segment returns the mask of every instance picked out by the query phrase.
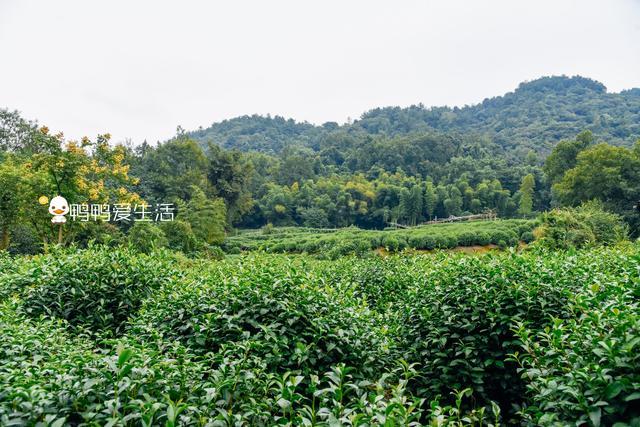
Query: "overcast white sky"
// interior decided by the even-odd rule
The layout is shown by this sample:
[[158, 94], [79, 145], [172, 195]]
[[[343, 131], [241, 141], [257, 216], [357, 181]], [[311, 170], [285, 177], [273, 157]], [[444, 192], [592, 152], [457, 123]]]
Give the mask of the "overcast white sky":
[[370, 108], [392, 105], [465, 105], [513, 90], [519, 82], [551, 74], [583, 75], [603, 82], [611, 92], [640, 86], [640, 0], [525, 0], [357, 1], [347, 0], [230, 1], [50, 1], [0, 0], [0, 106], [20, 110], [26, 118], [35, 119], [72, 139], [110, 131], [116, 141], [131, 138], [134, 142], [163, 140], [173, 135], [177, 125], [192, 129], [243, 114], [275, 114], [318, 123], [356, 118]]

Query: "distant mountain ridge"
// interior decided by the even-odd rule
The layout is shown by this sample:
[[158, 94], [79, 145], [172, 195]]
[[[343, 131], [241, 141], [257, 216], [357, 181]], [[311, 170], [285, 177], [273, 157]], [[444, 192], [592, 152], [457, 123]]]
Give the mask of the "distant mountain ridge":
[[210, 140], [226, 148], [277, 154], [287, 147], [305, 147], [319, 152], [324, 140], [334, 138], [337, 133], [355, 138], [383, 136], [390, 137], [434, 132], [464, 134], [487, 137], [507, 152], [532, 150], [546, 154], [559, 140], [571, 138], [583, 130], [589, 129], [597, 139], [616, 145], [632, 145], [640, 136], [640, 89], [636, 88], [610, 94], [602, 83], [583, 77], [552, 76], [521, 83], [513, 92], [487, 99], [478, 104], [461, 107], [425, 107], [421, 105], [376, 108], [366, 112], [352, 124], [339, 125], [332, 121], [319, 126], [276, 116], [243, 116], [216, 123], [205, 129], [189, 132], [190, 136], [204, 144]]

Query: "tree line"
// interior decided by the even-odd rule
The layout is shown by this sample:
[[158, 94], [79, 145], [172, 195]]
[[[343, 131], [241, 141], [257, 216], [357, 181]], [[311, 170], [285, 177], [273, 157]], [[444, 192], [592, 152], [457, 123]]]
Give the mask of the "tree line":
[[0, 248], [35, 252], [55, 241], [55, 233], [45, 207], [36, 203], [40, 196], [61, 194], [73, 203], [175, 204], [176, 220], [165, 224], [91, 222], [66, 224], [65, 243], [94, 240], [148, 243], [189, 251], [215, 247], [233, 228], [257, 228], [268, 224], [329, 228], [353, 226], [380, 230], [392, 222], [412, 225], [438, 218], [491, 211], [504, 218], [528, 217], [556, 206], [574, 206], [591, 199], [601, 200], [608, 209], [624, 216], [634, 233], [638, 226], [634, 206], [640, 195], [640, 144], [629, 148], [599, 143], [589, 130], [557, 144], [546, 159], [531, 149], [520, 159], [496, 152], [493, 141], [469, 135], [427, 133], [393, 138], [354, 140], [335, 140], [332, 147], [318, 150], [290, 146], [277, 154], [226, 149], [211, 141], [205, 145], [180, 129], [173, 139], [154, 145], [144, 143], [136, 146], [111, 143], [109, 134], [73, 142], [8, 110], [0, 111]]

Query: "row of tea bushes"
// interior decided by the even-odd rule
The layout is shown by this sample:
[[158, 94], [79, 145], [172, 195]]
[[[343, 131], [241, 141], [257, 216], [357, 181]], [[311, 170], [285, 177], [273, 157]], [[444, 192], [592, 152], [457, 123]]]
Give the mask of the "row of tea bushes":
[[461, 246], [477, 246], [496, 245], [502, 248], [517, 245], [519, 241], [529, 242], [533, 240], [532, 231], [538, 222], [531, 220], [502, 220], [475, 222], [431, 225], [407, 229], [377, 231], [352, 228], [340, 229], [335, 231], [321, 230], [315, 233], [308, 229], [302, 229], [296, 233], [295, 229], [285, 228], [281, 233], [278, 228], [266, 234], [259, 232], [244, 232], [227, 240], [224, 247], [229, 252], [260, 250], [275, 253], [300, 253], [319, 254], [334, 259], [347, 254], [361, 254], [377, 248], [384, 248], [392, 253], [407, 249], [427, 250], [440, 249], [449, 249]]
[[351, 425], [420, 425], [426, 422], [434, 425], [497, 424], [500, 408], [465, 410], [461, 406], [470, 400], [470, 389], [457, 392], [455, 405], [441, 406], [436, 399], [428, 402], [413, 395], [407, 386], [417, 374], [413, 367], [399, 363], [392, 369], [379, 372], [376, 381], [366, 381], [354, 373], [354, 368], [338, 363], [322, 374], [306, 374], [292, 370], [281, 374], [270, 372], [262, 359], [252, 355], [249, 347], [244, 348], [245, 357], [238, 359], [236, 349], [203, 356], [195, 356], [185, 347], [176, 342], [153, 343], [128, 336], [102, 342], [102, 349], [94, 348], [95, 343], [86, 337], [76, 337], [69, 333], [65, 321], [44, 318], [33, 319], [22, 314], [16, 300], [0, 304], [0, 338], [3, 344], [0, 351], [0, 425], [38, 425], [58, 427], [66, 425], [188, 426]]

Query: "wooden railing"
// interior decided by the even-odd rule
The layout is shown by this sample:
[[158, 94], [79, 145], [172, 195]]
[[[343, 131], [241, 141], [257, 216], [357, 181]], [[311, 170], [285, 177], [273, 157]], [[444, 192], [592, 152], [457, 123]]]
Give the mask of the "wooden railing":
[[[447, 218], [439, 218], [418, 224], [419, 225], [424, 225], [444, 223], [458, 222], [463, 221], [471, 221], [486, 220], [493, 221], [499, 218], [496, 213], [492, 211], [488, 211], [480, 214], [475, 214], [463, 216], [450, 216]], [[413, 227], [408, 225], [394, 222], [386, 222], [389, 226], [406, 229]]]

